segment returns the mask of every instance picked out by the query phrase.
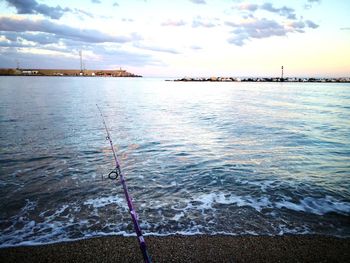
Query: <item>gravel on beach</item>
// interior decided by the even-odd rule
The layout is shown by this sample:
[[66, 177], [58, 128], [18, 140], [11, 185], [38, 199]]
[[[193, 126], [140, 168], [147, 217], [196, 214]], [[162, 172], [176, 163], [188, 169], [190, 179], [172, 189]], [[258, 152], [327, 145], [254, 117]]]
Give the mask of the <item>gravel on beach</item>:
[[[270, 236], [228, 236], [218, 235], [212, 236], [208, 235], [180, 236], [159, 237], [151, 236], [145, 238], [153, 262], [350, 262], [350, 239], [332, 237], [304, 235]], [[0, 262], [142, 262], [142, 257], [135, 237], [110, 236], [44, 245], [0, 248]]]

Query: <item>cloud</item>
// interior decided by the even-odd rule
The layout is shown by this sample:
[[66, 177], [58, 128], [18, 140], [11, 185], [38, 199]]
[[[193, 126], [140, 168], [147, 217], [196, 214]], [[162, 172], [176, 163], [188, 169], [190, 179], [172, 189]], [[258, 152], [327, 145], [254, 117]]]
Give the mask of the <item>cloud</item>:
[[159, 65], [161, 62], [153, 57], [152, 55], [148, 54], [133, 52], [126, 51], [119, 48], [113, 47], [108, 47], [97, 45], [98, 46], [93, 46], [87, 49], [95, 54], [98, 54], [99, 58], [98, 60], [94, 62], [96, 68], [106, 68], [106, 65], [112, 65], [117, 64], [121, 66], [136, 66], [155, 65]]
[[134, 19], [130, 18], [122, 18], [121, 21], [124, 22], [134, 22]]
[[56, 35], [59, 39], [66, 39], [90, 43], [104, 43], [108, 42], [115, 43], [123, 43], [130, 42], [136, 40], [140, 40], [141, 38], [139, 35], [134, 33], [128, 36], [117, 36], [111, 35], [92, 29], [83, 29], [75, 28], [70, 26], [54, 23], [48, 20], [32, 20], [23, 18], [1, 17], [0, 15], [0, 31], [21, 32], [31, 31], [32, 32], [40, 32], [52, 34]]
[[244, 3], [240, 4], [236, 7], [240, 10], [243, 10], [252, 11], [252, 12], [257, 10], [260, 7], [256, 4]]
[[[77, 43], [73, 41], [70, 46], [62, 45], [55, 43], [54, 36], [42, 33], [30, 33], [26, 32], [22, 33], [6, 32], [0, 37], [0, 67], [8, 67], [12, 65], [17, 58], [21, 62], [21, 67], [28, 68], [79, 68], [79, 51], [83, 49], [84, 57], [84, 61], [88, 69], [103, 69], [112, 68], [116, 65], [121, 66], [135, 66], [142, 67], [148, 65], [162, 65], [162, 62], [156, 58], [151, 54], [143, 52], [131, 52], [123, 49], [121, 45], [108, 43]], [[37, 45], [40, 42], [49, 45]], [[37, 42], [29, 43], [29, 39]], [[27, 38], [23, 42], [21, 38]], [[4, 40], [4, 34], [7, 38]]]
[[203, 18], [199, 16], [197, 16], [192, 22], [192, 27], [195, 28], [200, 27], [204, 27], [209, 28], [217, 26], [218, 25], [214, 23]]
[[[75, 49], [63, 50], [51, 50], [47, 49], [40, 53], [30, 48], [21, 48], [21, 49], [10, 47], [1, 47], [0, 43], [0, 67], [15, 67], [15, 61], [18, 60], [23, 68], [61, 68], [63, 69], [68, 68], [72, 69], [77, 68], [78, 70], [80, 64], [78, 52], [81, 47]], [[84, 60], [87, 69], [110, 69], [114, 67], [110, 65], [116, 65], [124, 67], [133, 66], [142, 67], [146, 65], [159, 65], [162, 63], [149, 54], [136, 53], [120, 50], [120, 48], [111, 48], [98, 45], [92, 46], [84, 46], [83, 49], [85, 59]]]
[[51, 7], [47, 5], [38, 3], [34, 0], [4, 0], [9, 4], [7, 5], [12, 6], [16, 8], [18, 14], [41, 14], [52, 19], [59, 19], [63, 16], [65, 12], [70, 12], [73, 11], [69, 8], [62, 8], [62, 7], [58, 5], [55, 7]]
[[[46, 33], [33, 33], [25, 32], [21, 33], [13, 32], [4, 32], [0, 34], [0, 36], [1, 36], [5, 37], [8, 41], [8, 46], [14, 46], [18, 45], [23, 46], [32, 46], [37, 44], [44, 45], [52, 44], [56, 44], [58, 43], [60, 39], [55, 35]], [[34, 42], [33, 44], [29, 44], [28, 42]], [[2, 46], [6, 46], [3, 42]], [[26, 44], [23, 43], [26, 42]]]
[[[59, 19], [66, 13], [70, 12], [76, 15], [83, 15], [92, 18], [96, 17], [91, 13], [86, 11], [78, 8], [71, 9], [67, 7], [65, 8], [60, 7], [62, 6], [51, 7], [47, 5], [38, 3], [34, 0], [4, 0], [9, 4], [7, 5], [12, 6], [16, 8], [17, 12], [17, 14], [40, 14], [49, 18], [58, 20]], [[83, 17], [79, 18], [83, 19]]]
[[99, 0], [91, 0], [91, 2], [96, 4], [100, 4], [102, 2]]
[[32, 53], [28, 52], [23, 52], [23, 49], [19, 50], [18, 48], [6, 48], [0, 47], [0, 67], [4, 67], [6, 68], [11, 67], [15, 67], [14, 63], [17, 59], [20, 63], [21, 68], [78, 68], [78, 60], [73, 67], [68, 65], [73, 64], [71, 56], [66, 56], [65, 53], [59, 52], [45, 52], [45, 54]]
[[289, 19], [296, 19], [295, 10], [291, 8], [284, 6], [280, 8], [278, 8], [274, 7], [272, 3], [267, 2], [261, 5], [248, 3], [243, 3], [239, 4], [232, 8], [237, 9], [243, 11], [254, 12], [258, 10], [263, 10], [269, 12], [275, 13], [281, 16], [285, 17]]
[[284, 6], [280, 8], [276, 8], [270, 3], [264, 3], [261, 7], [260, 5], [260, 9], [275, 13], [279, 14], [280, 15], [289, 19], [296, 19], [295, 10], [291, 8]]
[[182, 20], [170, 20], [170, 19], [160, 24], [163, 26], [182, 26], [186, 25], [186, 22]]
[[[286, 6], [279, 7], [275, 7], [272, 3], [268, 2], [262, 4], [248, 3], [244, 2], [236, 4], [233, 8], [244, 12], [245, 15], [243, 21], [239, 22], [226, 22], [225, 25], [232, 27], [231, 36], [228, 40], [229, 43], [239, 46], [244, 46], [249, 40], [255, 39], [268, 38], [274, 36], [285, 36], [291, 33], [304, 33], [307, 28], [315, 29], [319, 26], [312, 21], [308, 20], [305, 21], [301, 20], [297, 21], [296, 15], [294, 9]], [[276, 14], [287, 19], [282, 22], [264, 18], [255, 18], [255, 12], [262, 11]], [[319, 3], [319, 0], [309, 0], [310, 3]]]
[[[285, 28], [287, 32], [286, 33], [291, 31], [290, 29], [292, 29], [292, 31], [296, 31], [296, 32], [303, 33], [305, 32], [304, 29], [306, 26], [304, 22], [302, 21], [294, 21], [296, 22], [292, 22], [287, 25], [288, 27]], [[288, 29], [289, 28], [289, 31]]]
[[305, 22], [307, 26], [313, 29], [320, 27], [318, 26], [320, 25], [318, 25], [313, 22], [309, 20], [306, 20]]
[[188, 0], [191, 1], [192, 3], [199, 4], [206, 4], [206, 1], [204, 0]]
[[228, 42], [234, 44], [238, 46], [243, 46], [247, 40], [249, 40], [252, 38], [265, 38], [273, 36], [281, 36], [286, 35], [286, 31], [284, 27], [273, 20], [269, 20], [264, 18], [262, 19], [247, 20], [241, 23], [226, 22], [225, 24], [234, 28], [235, 29], [231, 32], [235, 35], [229, 39]]
[[118, 2], [114, 2], [112, 6], [115, 7], [119, 6]]
[[229, 43], [239, 46], [242, 46], [252, 39], [257, 39], [268, 38], [274, 36], [284, 36], [290, 33], [296, 33], [294, 32], [304, 33], [306, 28], [317, 28], [318, 26], [313, 22], [309, 20], [305, 21], [296, 21], [290, 22], [286, 24], [281, 24], [275, 21], [264, 18], [260, 19], [256, 18], [243, 20], [242, 22], [225, 22], [226, 25], [234, 28], [232, 32], [232, 36], [228, 40]]
[[190, 49], [195, 50], [200, 50], [203, 48], [201, 47], [196, 45], [192, 45], [191, 47], [190, 45]]
[[93, 14], [84, 10], [75, 8], [73, 12], [73, 13], [77, 15], [82, 14], [88, 17], [93, 18], [95, 17]]
[[178, 54], [181, 53], [176, 50], [171, 48], [167, 48], [155, 46], [150, 46], [137, 43], [135, 43], [134, 46], [141, 49], [157, 52], [160, 52], [174, 54]]
[[304, 6], [305, 9], [311, 9], [314, 3], [315, 4], [320, 4], [321, 2], [321, 0], [308, 0], [306, 4]]

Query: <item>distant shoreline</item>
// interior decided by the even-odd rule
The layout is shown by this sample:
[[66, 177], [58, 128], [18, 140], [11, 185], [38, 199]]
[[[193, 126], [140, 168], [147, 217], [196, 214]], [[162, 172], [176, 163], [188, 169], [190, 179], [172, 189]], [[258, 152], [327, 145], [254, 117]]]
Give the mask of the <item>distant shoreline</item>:
[[78, 77], [91, 78], [143, 78], [143, 76], [100, 76], [82, 75], [65, 75], [61, 76], [57, 75], [4, 75], [0, 74], [0, 77], [37, 77], [61, 77], [74, 78]]
[[122, 69], [116, 70], [101, 70], [99, 69], [93, 70], [61, 69], [26, 69], [2, 68], [0, 71], [0, 76], [38, 76], [71, 77], [142, 77], [142, 76], [134, 74]]
[[198, 78], [186, 77], [184, 78], [172, 80], [168, 80], [166, 81], [183, 82], [281, 82], [279, 83], [286, 82], [301, 82], [324, 83], [350, 83], [350, 77], [346, 78], [299, 78], [295, 77], [289, 78], [267, 78], [249, 77], [245, 78], [229, 77], [220, 77], [202, 78]]

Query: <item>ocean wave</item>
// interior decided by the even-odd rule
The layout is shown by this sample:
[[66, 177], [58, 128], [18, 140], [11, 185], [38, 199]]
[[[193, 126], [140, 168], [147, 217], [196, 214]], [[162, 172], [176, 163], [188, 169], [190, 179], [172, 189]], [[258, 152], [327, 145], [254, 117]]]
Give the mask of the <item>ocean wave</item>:
[[88, 205], [93, 207], [95, 208], [99, 208], [104, 207], [111, 204], [115, 204], [121, 207], [127, 208], [127, 206], [124, 199], [118, 196], [114, 195], [115, 196], [108, 196], [90, 199], [87, 200], [83, 202], [84, 205]]
[[303, 198], [297, 202], [284, 201], [275, 203], [275, 207], [282, 209], [284, 208], [296, 211], [301, 212], [311, 213], [319, 215], [324, 215], [328, 213], [336, 213], [344, 215], [350, 215], [350, 202], [346, 202], [337, 200], [329, 196], [325, 196], [327, 197], [317, 198], [307, 197]]
[[345, 215], [350, 215], [350, 202], [341, 201], [329, 196], [319, 198], [313, 197], [304, 197], [297, 201], [287, 201], [283, 196], [281, 201], [272, 201], [270, 196], [264, 196], [254, 197], [250, 195], [242, 196], [238, 196], [231, 194], [226, 194], [222, 192], [210, 193], [197, 196], [194, 201], [201, 203], [194, 206], [192, 201], [185, 209], [194, 208], [201, 210], [206, 209], [213, 209], [215, 204], [232, 205], [239, 207], [244, 207], [242, 206], [250, 207], [259, 212], [266, 208], [273, 209], [287, 209], [299, 212], [311, 213], [318, 215], [324, 215], [328, 213], [335, 213]]
[[[239, 196], [222, 192], [215, 192], [195, 196], [181, 205], [177, 206], [173, 205], [169, 207], [168, 202], [158, 202], [140, 207], [141, 219], [140, 224], [146, 235], [163, 236], [180, 234], [181, 235], [199, 235], [203, 234], [210, 235], [220, 234], [231, 235], [272, 235], [295, 234], [321, 234], [312, 222], [305, 221], [297, 223], [281, 218], [278, 211], [285, 210], [300, 213], [311, 214], [317, 216], [329, 213], [336, 213], [346, 217], [350, 214], [350, 203], [327, 196], [322, 198], [306, 197], [297, 201], [285, 200], [274, 201], [271, 197], [266, 196], [254, 197], [250, 195]], [[66, 241], [71, 241], [91, 237], [111, 235], [133, 236], [134, 235], [125, 200], [120, 196], [112, 195], [99, 198], [92, 198], [59, 206], [55, 210], [38, 212], [38, 202], [27, 200], [20, 213], [10, 219], [11, 225], [2, 231], [0, 239], [1, 247], [45, 244]], [[222, 218], [224, 211], [235, 211], [234, 214], [239, 214], [247, 212], [247, 207], [249, 213], [232, 219], [226, 215]], [[331, 234], [336, 236], [349, 237], [350, 232], [339, 230]], [[228, 225], [220, 225], [223, 219]], [[119, 219], [115, 218], [116, 214], [123, 216]], [[245, 222], [248, 215], [251, 219]], [[153, 209], [152, 211], [144, 212], [148, 209]], [[267, 216], [269, 218], [267, 222], [264, 221]]]

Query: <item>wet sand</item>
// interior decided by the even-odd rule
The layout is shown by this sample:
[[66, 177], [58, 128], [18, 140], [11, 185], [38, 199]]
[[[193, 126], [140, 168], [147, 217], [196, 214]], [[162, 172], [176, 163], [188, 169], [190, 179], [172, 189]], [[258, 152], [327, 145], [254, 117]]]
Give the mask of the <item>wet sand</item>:
[[[344, 239], [331, 237], [302, 235], [294, 236], [279, 236], [275, 237], [263, 236], [217, 236], [198, 235], [194, 236], [147, 237], [146, 240], [153, 262], [350, 262], [350, 238]], [[36, 246], [25, 246], [0, 249], [0, 262], [142, 262], [142, 257], [135, 237], [108, 236], [108, 237], [94, 238], [76, 241]]]

